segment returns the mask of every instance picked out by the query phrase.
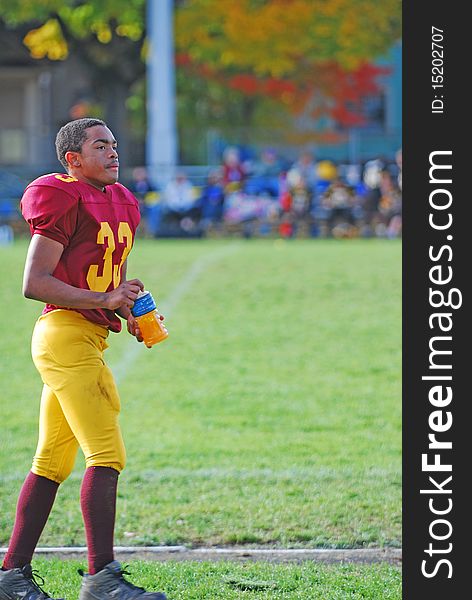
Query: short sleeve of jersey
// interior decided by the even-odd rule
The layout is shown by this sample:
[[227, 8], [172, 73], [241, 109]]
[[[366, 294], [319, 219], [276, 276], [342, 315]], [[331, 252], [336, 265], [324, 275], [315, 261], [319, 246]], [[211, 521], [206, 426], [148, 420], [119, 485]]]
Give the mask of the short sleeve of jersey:
[[32, 184], [26, 190], [21, 201], [21, 210], [23, 216], [30, 226], [31, 234], [39, 234], [54, 240], [67, 247], [76, 228], [79, 200], [58, 186]]

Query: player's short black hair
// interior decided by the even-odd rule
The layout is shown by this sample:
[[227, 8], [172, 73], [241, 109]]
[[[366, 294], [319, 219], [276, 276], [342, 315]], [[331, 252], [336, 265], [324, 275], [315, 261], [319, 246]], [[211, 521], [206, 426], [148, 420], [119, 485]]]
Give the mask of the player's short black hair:
[[83, 144], [86, 139], [86, 129], [99, 125], [107, 127], [106, 123], [102, 120], [94, 118], [82, 118], [68, 122], [58, 131], [55, 142], [57, 156], [59, 161], [67, 171], [68, 165], [64, 155], [69, 151], [76, 152], [80, 152]]

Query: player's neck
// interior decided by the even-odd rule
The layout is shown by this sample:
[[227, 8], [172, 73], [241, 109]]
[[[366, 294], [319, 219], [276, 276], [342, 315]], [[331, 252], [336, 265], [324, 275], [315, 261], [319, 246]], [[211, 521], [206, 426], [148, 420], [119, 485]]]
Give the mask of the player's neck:
[[89, 179], [84, 177], [81, 173], [71, 169], [71, 170], [68, 171], [69, 175], [76, 178], [80, 182], [88, 184], [104, 193], [106, 191], [106, 187], [102, 184]]

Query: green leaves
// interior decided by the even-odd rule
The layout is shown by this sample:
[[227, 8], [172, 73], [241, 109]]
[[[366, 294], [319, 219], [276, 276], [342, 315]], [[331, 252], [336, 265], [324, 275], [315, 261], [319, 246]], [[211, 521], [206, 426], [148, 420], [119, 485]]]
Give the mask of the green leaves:
[[[91, 0], [79, 3], [73, 0], [22, 0], [16, 1], [8, 0], [0, 7], [0, 16], [8, 25], [15, 26], [25, 23], [43, 23], [37, 28], [33, 28], [27, 35], [27, 45], [33, 57], [42, 58], [46, 56], [52, 60], [61, 60], [68, 56], [68, 48], [71, 38], [79, 40], [94, 38], [103, 44], [109, 43], [114, 35], [126, 37], [135, 42], [141, 40], [144, 34], [145, 0]], [[51, 53], [44, 47], [49, 43], [52, 47]]]

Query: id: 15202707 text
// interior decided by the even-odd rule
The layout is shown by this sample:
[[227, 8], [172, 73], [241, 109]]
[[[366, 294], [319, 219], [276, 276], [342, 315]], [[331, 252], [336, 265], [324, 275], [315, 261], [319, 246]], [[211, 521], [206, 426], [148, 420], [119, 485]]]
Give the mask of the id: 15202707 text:
[[435, 114], [443, 114], [444, 110], [444, 47], [443, 43], [444, 39], [444, 30], [434, 26], [432, 26], [431, 38], [432, 42], [432, 56], [431, 61], [432, 77], [431, 79], [432, 83], [433, 97], [431, 107], [431, 112]]

